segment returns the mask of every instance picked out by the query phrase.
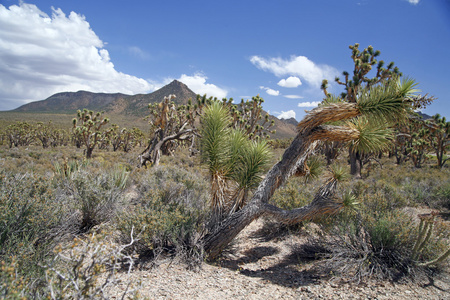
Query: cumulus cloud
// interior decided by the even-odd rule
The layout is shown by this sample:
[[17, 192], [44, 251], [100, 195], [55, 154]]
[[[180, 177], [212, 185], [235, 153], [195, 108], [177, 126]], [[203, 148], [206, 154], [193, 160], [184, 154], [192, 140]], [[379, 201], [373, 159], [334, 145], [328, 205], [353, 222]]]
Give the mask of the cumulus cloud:
[[275, 90], [268, 88], [270, 89], [266, 89], [266, 93], [273, 96], [277, 96], [281, 93], [277, 90]]
[[209, 96], [217, 97], [219, 99], [226, 98], [228, 93], [225, 89], [220, 88], [215, 85], [210, 83], [206, 83], [208, 78], [204, 75], [197, 72], [195, 75], [189, 76], [183, 73], [178, 80], [185, 84], [194, 92], [201, 95], [206, 94]]
[[291, 110], [287, 111], [282, 111], [278, 116], [279, 119], [286, 119], [295, 118], [296, 116], [296, 115], [295, 111]]
[[260, 85], [260, 89], [262, 89], [266, 91], [266, 93], [272, 96], [276, 96], [280, 95], [280, 92], [277, 90], [272, 89], [267, 87], [261, 86]]
[[249, 61], [260, 69], [266, 71], [270, 72], [279, 77], [288, 75], [295, 76], [305, 81], [309, 84], [315, 87], [319, 87], [323, 79], [332, 79], [340, 73], [333, 67], [326, 65], [318, 65], [304, 56], [292, 56], [288, 59], [279, 58], [265, 58], [257, 56], [252, 56]]
[[301, 85], [302, 84], [301, 80], [297, 77], [293, 76], [291, 76], [286, 79], [283, 79], [278, 82], [278, 85], [283, 87], [290, 88], [295, 88]]
[[11, 109], [33, 100], [41, 100], [57, 92], [68, 91], [88, 90], [94, 92], [120, 92], [128, 94], [143, 93], [153, 91], [155, 87], [144, 79], [118, 72], [111, 61], [107, 50], [103, 48], [104, 44], [91, 28], [85, 17], [74, 12], [66, 16], [61, 9], [53, 9], [51, 17], [44, 13], [34, 5], [21, 3], [17, 5], [13, 5], [8, 8], [0, 4], [0, 78], [0, 110]]
[[284, 95], [285, 98], [292, 99], [301, 99], [305, 97], [298, 95], [297, 95]]
[[408, 2], [414, 5], [416, 5], [421, 1], [419, 0], [407, 0]]
[[310, 102], [302, 102], [298, 103], [298, 107], [309, 107], [309, 108], [313, 107], [317, 107], [321, 102], [322, 101], [314, 101]]

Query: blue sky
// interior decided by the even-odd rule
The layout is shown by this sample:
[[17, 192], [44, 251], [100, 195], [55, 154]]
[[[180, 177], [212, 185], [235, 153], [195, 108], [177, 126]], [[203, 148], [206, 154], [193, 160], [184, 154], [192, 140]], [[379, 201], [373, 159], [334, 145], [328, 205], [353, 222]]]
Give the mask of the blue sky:
[[[322, 99], [321, 80], [326, 78], [333, 82], [335, 76], [352, 69], [349, 45], [359, 42], [361, 49], [370, 45], [381, 51], [380, 59], [387, 62], [394, 61], [403, 74], [416, 79], [423, 94], [429, 93], [439, 99], [424, 111], [430, 115], [437, 113], [450, 117], [450, 75], [450, 0], [296, 0], [160, 1], [133, 1], [97, 0], [59, 1], [55, 0], [27, 1], [0, 0], [0, 110], [9, 110], [31, 101], [44, 99], [57, 92], [85, 90], [96, 92], [149, 93], [176, 79], [185, 83], [196, 93], [237, 99], [249, 98], [258, 94], [265, 99], [264, 109], [278, 117], [294, 117], [299, 120]], [[342, 93], [342, 87], [332, 83], [329, 92]]]

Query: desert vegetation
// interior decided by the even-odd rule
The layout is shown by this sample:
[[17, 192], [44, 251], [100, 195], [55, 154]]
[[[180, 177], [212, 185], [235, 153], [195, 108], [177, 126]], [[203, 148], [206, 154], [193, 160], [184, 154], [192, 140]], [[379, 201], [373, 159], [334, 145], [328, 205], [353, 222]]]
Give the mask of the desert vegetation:
[[[384, 70], [384, 63], [375, 61], [380, 54], [371, 47], [360, 51], [357, 44], [350, 47], [355, 67], [353, 79], [344, 71], [345, 81], [335, 80], [346, 87], [341, 96], [328, 94], [326, 81], [322, 86], [325, 96], [321, 105], [307, 114], [297, 127], [298, 134], [289, 140], [270, 140], [273, 124], [262, 112], [262, 99], [258, 96], [236, 105], [231, 98], [221, 100], [199, 96], [187, 105], [176, 105], [169, 94], [157, 104], [149, 104], [148, 130], [120, 128], [100, 112], [80, 110], [71, 124], [64, 128], [48, 123], [26, 121], [12, 122], [2, 128], [0, 144], [0, 298], [48, 298], [52, 299], [110, 297], [111, 287], [136, 269], [151, 268], [162, 258], [170, 258], [190, 269], [201, 269], [202, 264], [219, 261], [222, 253], [247, 225], [259, 218], [277, 234], [308, 235], [305, 243], [300, 246], [300, 255], [313, 261], [315, 272], [358, 282], [370, 279], [397, 281], [414, 280], [448, 271], [449, 242], [450, 176], [446, 153], [449, 147], [449, 124], [444, 117], [437, 115], [428, 120], [421, 120], [413, 111], [429, 104], [434, 98], [419, 95], [414, 80], [402, 76], [392, 63]], [[139, 296], [139, 282], [129, 281], [123, 294]], [[377, 74], [372, 78], [365, 77], [375, 64]], [[318, 228], [313, 232], [304, 229], [312, 224]]]

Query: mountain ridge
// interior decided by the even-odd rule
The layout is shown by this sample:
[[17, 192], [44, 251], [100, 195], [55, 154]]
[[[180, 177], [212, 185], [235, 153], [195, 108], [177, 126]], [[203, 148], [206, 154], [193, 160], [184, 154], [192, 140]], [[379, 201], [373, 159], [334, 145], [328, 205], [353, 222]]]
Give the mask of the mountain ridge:
[[[188, 86], [177, 80], [175, 80], [152, 93], [144, 94], [128, 95], [120, 93], [95, 93], [86, 91], [68, 92], [57, 93], [43, 100], [28, 103], [17, 108], [11, 112], [43, 113], [62, 114], [75, 114], [77, 110], [84, 108], [95, 111], [103, 111], [107, 114], [111, 114], [124, 116], [131, 122], [136, 119], [145, 117], [149, 112], [147, 108], [150, 103], [157, 103], [162, 101], [164, 97], [172, 94], [176, 95], [174, 102], [179, 105], [186, 105], [191, 98], [194, 104], [197, 96]], [[274, 120], [275, 124], [274, 128], [277, 132], [273, 138], [283, 138], [295, 136], [296, 132], [295, 124], [292, 122], [286, 122], [270, 115], [269, 120]], [[263, 115], [267, 114], [264, 110]]]

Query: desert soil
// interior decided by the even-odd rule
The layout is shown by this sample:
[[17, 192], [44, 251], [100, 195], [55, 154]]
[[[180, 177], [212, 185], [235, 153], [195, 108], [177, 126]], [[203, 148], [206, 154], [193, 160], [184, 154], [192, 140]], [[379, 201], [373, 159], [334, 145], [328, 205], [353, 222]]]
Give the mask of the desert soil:
[[448, 273], [441, 274], [432, 281], [427, 279], [423, 282], [404, 284], [377, 281], [360, 284], [346, 282], [340, 279], [313, 271], [314, 261], [303, 261], [296, 251], [306, 238], [300, 234], [292, 234], [281, 236], [263, 230], [264, 220], [256, 220], [240, 234], [215, 264], [203, 263], [199, 270], [187, 270], [186, 265], [169, 260], [161, 260], [157, 266], [133, 271], [130, 275], [122, 274], [122, 284], [117, 285], [112, 293], [111, 299], [120, 298], [119, 294], [126, 289], [125, 281], [130, 280], [135, 283], [140, 282], [139, 292], [141, 297], [151, 299], [335, 299], [450, 299], [450, 277]]

